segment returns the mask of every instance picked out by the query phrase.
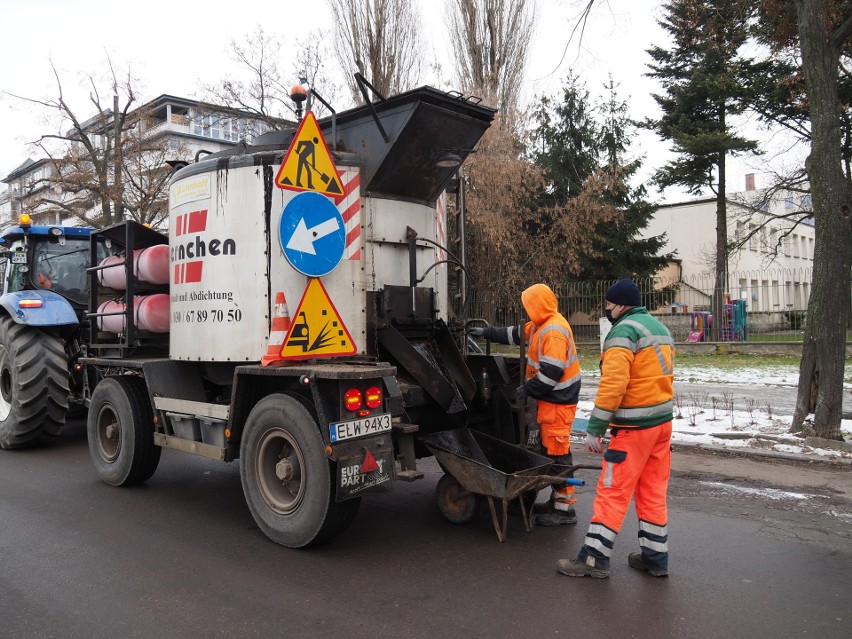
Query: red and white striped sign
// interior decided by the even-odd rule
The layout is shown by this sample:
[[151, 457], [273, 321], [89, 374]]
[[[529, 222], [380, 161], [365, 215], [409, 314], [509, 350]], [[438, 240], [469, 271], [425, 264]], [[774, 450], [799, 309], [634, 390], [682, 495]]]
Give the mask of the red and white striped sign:
[[[436, 243], [442, 246], [446, 246], [446, 190], [437, 198], [436, 211]], [[438, 260], [443, 260], [447, 259], [447, 254], [443, 249], [437, 249]]]
[[336, 203], [345, 225], [346, 237], [343, 259], [354, 260], [360, 260], [361, 256], [360, 246], [361, 220], [360, 183], [360, 172], [356, 169], [352, 168], [338, 172], [343, 186], [344, 194], [341, 200]]

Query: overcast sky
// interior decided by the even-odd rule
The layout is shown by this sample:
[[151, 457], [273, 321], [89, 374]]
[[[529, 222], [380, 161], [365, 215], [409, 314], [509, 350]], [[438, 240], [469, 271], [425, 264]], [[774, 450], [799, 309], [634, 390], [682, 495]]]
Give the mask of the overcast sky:
[[[252, 33], [258, 25], [286, 40], [285, 54], [293, 55], [293, 45], [298, 34], [331, 27], [326, 1], [254, 0], [242, 4], [217, 0], [186, 2], [154, 0], [133, 4], [93, 0], [0, 0], [0, 15], [4, 28], [0, 43], [0, 57], [4, 62], [0, 80], [0, 176], [5, 176], [29, 157], [37, 158], [40, 154], [26, 145], [50, 129], [43, 111], [4, 94], [9, 93], [35, 98], [57, 98], [57, 87], [50, 64], [51, 59], [61, 75], [66, 99], [78, 115], [89, 116], [87, 76], [103, 76], [107, 54], [120, 72], [131, 68], [143, 101], [165, 93], [189, 98], [198, 95], [201, 83], [214, 83], [234, 68], [229, 56], [229, 42]], [[667, 45], [658, 24], [659, 2], [652, 0], [601, 0], [594, 10], [579, 46], [579, 34], [569, 46], [568, 39], [584, 0], [538, 0], [539, 18], [522, 98], [528, 103], [543, 93], [556, 94], [570, 69], [582, 76], [592, 94], [598, 94], [610, 73], [630, 105], [630, 115], [636, 119], [657, 113], [650, 94], [659, 88], [646, 76], [649, 57], [644, 51], [653, 43]], [[443, 0], [419, 0], [427, 38], [431, 38], [423, 55], [427, 61], [437, 56], [444, 69], [451, 69], [450, 48], [444, 33]], [[632, 153], [646, 156], [646, 172], [666, 161], [666, 145], [649, 132], [638, 135]], [[739, 188], [749, 167], [734, 167], [729, 179]], [[422, 84], [436, 84], [434, 78], [424, 77]], [[454, 90], [456, 86], [436, 86], [443, 90]], [[652, 192], [654, 199], [664, 197]]]

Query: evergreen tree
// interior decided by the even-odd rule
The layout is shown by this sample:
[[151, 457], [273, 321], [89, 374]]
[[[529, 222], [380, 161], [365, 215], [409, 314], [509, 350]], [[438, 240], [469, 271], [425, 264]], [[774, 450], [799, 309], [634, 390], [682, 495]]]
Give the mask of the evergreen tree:
[[[671, 0], [663, 4], [664, 16], [658, 23], [672, 36], [673, 44], [670, 50], [655, 46], [648, 50], [654, 61], [649, 74], [661, 83], [665, 94], [653, 96], [663, 112], [659, 119], [646, 121], [646, 125], [671, 142], [678, 158], [666, 164], [654, 177], [661, 189], [679, 184], [695, 195], [707, 188], [716, 194], [716, 248], [713, 317], [722, 318], [728, 254], [726, 193], [726, 162], [727, 156], [757, 151], [757, 142], [738, 134], [732, 123], [736, 116], [744, 111], [749, 82], [755, 67], [741, 52], [748, 41], [750, 21], [754, 11], [754, 3], [747, 0]], [[713, 324], [713, 338], [717, 339], [723, 322], [718, 321]]]
[[534, 114], [537, 125], [534, 135], [536, 148], [532, 152], [534, 162], [544, 170], [548, 183], [548, 190], [542, 197], [542, 204], [562, 205], [582, 192], [584, 181], [600, 167], [599, 158], [601, 151], [601, 127], [595, 119], [588, 91], [578, 78], [572, 74], [568, 76], [562, 91], [561, 103], [547, 96], [543, 97]]
[[[532, 154], [535, 161], [544, 171], [547, 187], [539, 201], [540, 206], [533, 231], [547, 230], [553, 212], [571, 203], [576, 205], [581, 202], [588, 215], [593, 217], [593, 232], [584, 244], [577, 246], [579, 268], [572, 273], [575, 278], [585, 280], [608, 280], [623, 277], [647, 278], [652, 276], [670, 259], [672, 255], [657, 256], [658, 251], [665, 243], [665, 236], [643, 239], [639, 234], [648, 224], [656, 209], [646, 199], [645, 186], [631, 187], [630, 181], [641, 166], [640, 161], [624, 163], [623, 158], [627, 149], [629, 122], [625, 103], [619, 101], [613, 83], [609, 85], [610, 98], [598, 108], [591, 104], [589, 93], [576, 76], [569, 76], [563, 89], [560, 103], [545, 96], [534, 116], [538, 125], [534, 133], [536, 145]], [[598, 208], [593, 212], [585, 203], [594, 197]]]
[[643, 279], [652, 277], [673, 258], [673, 253], [659, 255], [666, 242], [665, 235], [642, 238], [641, 233], [649, 224], [657, 207], [647, 200], [647, 192], [644, 185], [632, 187], [631, 182], [641, 166], [641, 159], [624, 163], [631, 125], [627, 112], [626, 102], [619, 99], [616, 87], [611, 78], [606, 87], [608, 98], [601, 107], [603, 121], [600, 140], [603, 165], [602, 170], [612, 177], [611, 188], [606, 194], [608, 201], [622, 212], [622, 217], [610, 223], [598, 223], [594, 243], [595, 251], [583, 258], [583, 278], [588, 280], [619, 279], [625, 277]]

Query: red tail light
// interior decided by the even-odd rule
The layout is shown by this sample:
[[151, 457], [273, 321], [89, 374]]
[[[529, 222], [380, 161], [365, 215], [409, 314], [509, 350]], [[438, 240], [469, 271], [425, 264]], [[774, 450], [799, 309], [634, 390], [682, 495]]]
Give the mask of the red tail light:
[[382, 402], [382, 393], [380, 387], [371, 387], [367, 389], [365, 396], [365, 403], [368, 408], [373, 409], [380, 407]]
[[352, 388], [347, 391], [344, 396], [344, 405], [346, 409], [353, 412], [357, 410], [361, 407], [363, 399], [362, 398], [362, 394], [360, 390], [355, 388]]

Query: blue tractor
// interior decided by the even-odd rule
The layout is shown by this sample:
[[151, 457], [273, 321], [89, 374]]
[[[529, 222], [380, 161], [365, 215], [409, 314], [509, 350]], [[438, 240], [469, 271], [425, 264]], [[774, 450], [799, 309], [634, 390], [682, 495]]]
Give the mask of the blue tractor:
[[90, 228], [32, 225], [28, 215], [23, 214], [17, 224], [0, 232], [0, 276], [3, 282], [0, 309], [0, 449], [19, 448], [52, 441], [58, 436], [70, 411], [84, 409], [87, 381], [84, 377], [84, 367], [76, 365], [87, 337], [81, 333], [88, 330], [88, 322], [84, 321], [88, 301], [87, 270], [90, 265]]

